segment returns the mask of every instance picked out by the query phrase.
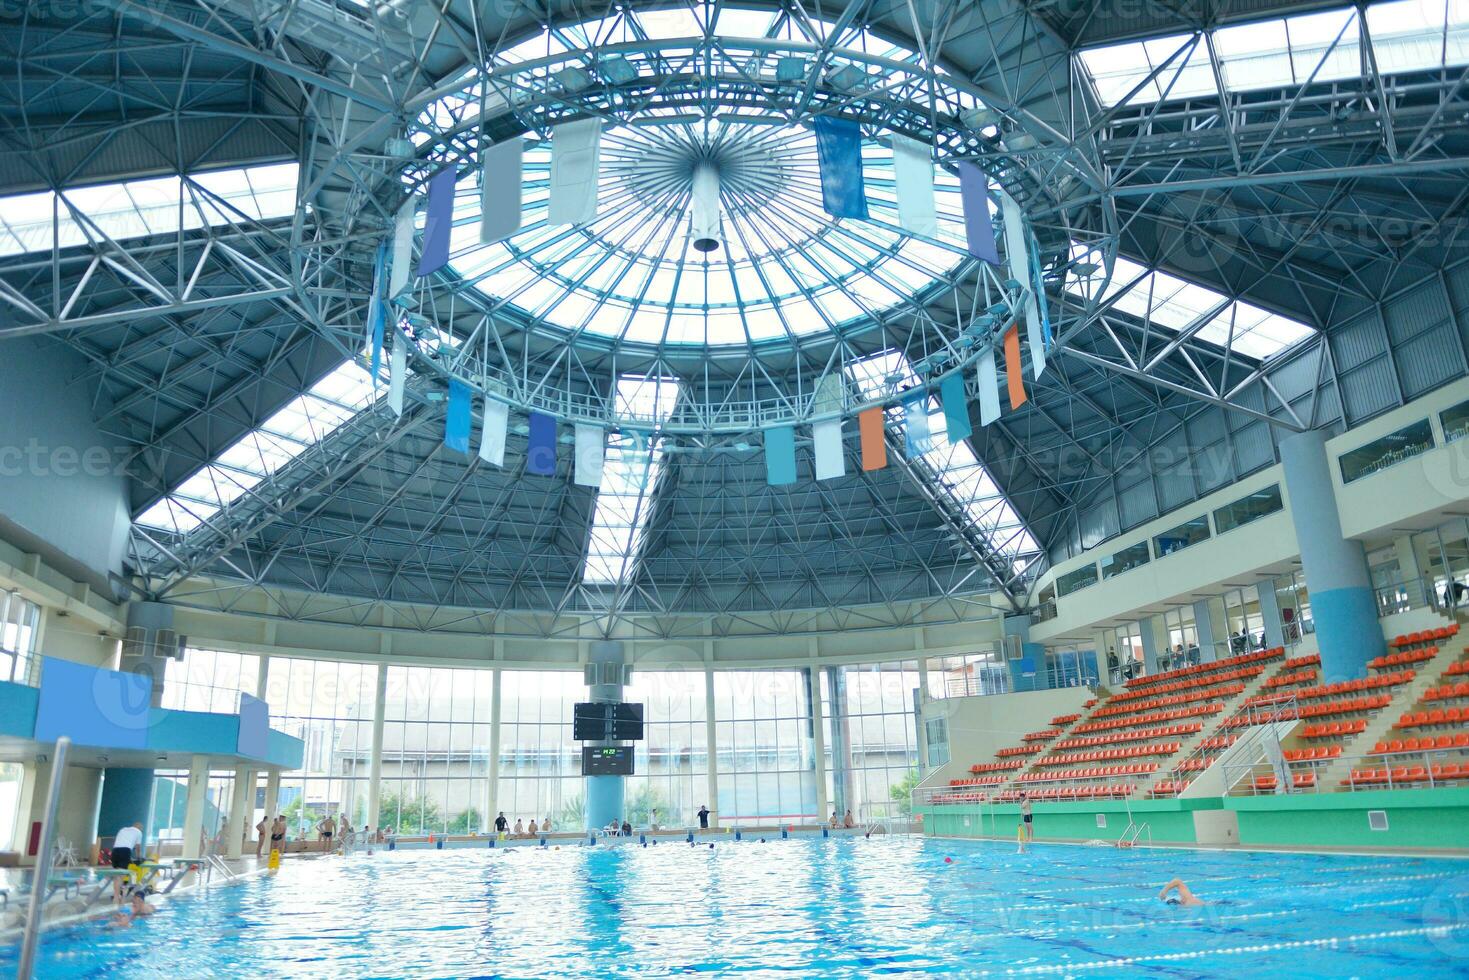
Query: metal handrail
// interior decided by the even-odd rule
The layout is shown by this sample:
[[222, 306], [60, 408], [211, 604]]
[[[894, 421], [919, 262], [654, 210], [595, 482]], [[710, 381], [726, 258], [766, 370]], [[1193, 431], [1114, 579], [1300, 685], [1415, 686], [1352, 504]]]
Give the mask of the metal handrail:
[[[1457, 748], [1378, 753], [1311, 760], [1298, 760], [1287, 762], [1286, 767], [1292, 778], [1286, 786], [1277, 781], [1277, 786], [1268, 790], [1257, 788], [1251, 778], [1261, 763], [1235, 764], [1225, 767], [1229, 771], [1244, 770], [1244, 775], [1226, 788], [1228, 793], [1242, 780], [1248, 780], [1245, 792], [1236, 795], [1274, 795], [1278, 793], [1311, 793], [1336, 792], [1345, 789], [1351, 792], [1387, 789], [1437, 788], [1442, 786], [1469, 782], [1469, 750]], [[1464, 774], [1446, 778], [1433, 776], [1433, 764], [1450, 757], [1463, 759]], [[1337, 786], [1327, 787], [1319, 777], [1325, 769], [1346, 762], [1349, 775]], [[1386, 779], [1380, 782], [1351, 780], [1350, 774], [1364, 768], [1386, 769]], [[1423, 769], [1424, 778], [1409, 780], [1394, 776], [1395, 770], [1416, 768]], [[1295, 786], [1294, 775], [1302, 771], [1315, 773], [1318, 777], [1306, 786]]]
[[47, 895], [46, 883], [50, 876], [53, 847], [56, 835], [56, 817], [64, 780], [66, 759], [70, 745], [70, 739], [62, 735], [56, 743], [45, 811], [43, 818], [34, 879], [31, 890], [16, 976], [18, 980], [32, 980], [40, 935], [44, 905]]

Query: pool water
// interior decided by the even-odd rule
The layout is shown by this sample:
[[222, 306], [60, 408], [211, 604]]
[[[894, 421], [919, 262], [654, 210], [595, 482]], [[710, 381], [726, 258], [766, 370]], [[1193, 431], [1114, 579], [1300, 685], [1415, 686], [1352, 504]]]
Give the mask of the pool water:
[[[90, 924], [47, 935], [37, 966], [38, 977], [653, 977], [694, 973], [751, 977], [904, 975], [921, 973], [1213, 977], [1270, 976], [1469, 977], [1469, 862], [1436, 859], [1093, 848], [1038, 844], [1027, 855], [1001, 843], [893, 838], [866, 840], [720, 841], [715, 848], [675, 843], [542, 849], [413, 851], [289, 861], [277, 875], [166, 902], [155, 916], [121, 931]], [[1176, 874], [1214, 904], [1200, 909], [1169, 907], [1155, 899], [1161, 884]], [[0, 975], [14, 972], [16, 949], [0, 950]]]

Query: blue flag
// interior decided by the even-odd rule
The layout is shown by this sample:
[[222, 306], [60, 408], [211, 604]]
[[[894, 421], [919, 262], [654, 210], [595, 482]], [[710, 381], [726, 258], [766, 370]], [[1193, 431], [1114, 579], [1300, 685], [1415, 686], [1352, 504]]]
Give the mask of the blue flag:
[[777, 426], [763, 430], [763, 438], [768, 484], [774, 486], [796, 483], [795, 431], [793, 426]]
[[940, 383], [940, 395], [946, 423], [946, 435], [951, 446], [972, 435], [972, 426], [970, 421], [963, 372], [959, 371], [946, 376]]
[[469, 438], [471, 423], [471, 405], [470, 388], [459, 381], [451, 379], [449, 383], [449, 392], [444, 441], [445, 447], [467, 455], [469, 451]]
[[417, 275], [423, 277], [431, 274], [444, 266], [448, 260], [452, 222], [455, 184], [457, 176], [455, 164], [449, 163], [430, 180], [423, 243]]
[[814, 121], [823, 198], [823, 208], [834, 217], [845, 217], [866, 220], [869, 216], [863, 183], [860, 127], [853, 121], [827, 117], [816, 117]]
[[556, 468], [556, 421], [552, 416], [533, 411], [529, 415], [529, 444], [527, 454], [527, 471], [533, 474], [545, 476], [554, 476]]
[[968, 250], [971, 255], [999, 268], [1000, 262], [988, 200], [987, 176], [979, 167], [967, 161], [960, 161], [957, 165], [966, 227]]

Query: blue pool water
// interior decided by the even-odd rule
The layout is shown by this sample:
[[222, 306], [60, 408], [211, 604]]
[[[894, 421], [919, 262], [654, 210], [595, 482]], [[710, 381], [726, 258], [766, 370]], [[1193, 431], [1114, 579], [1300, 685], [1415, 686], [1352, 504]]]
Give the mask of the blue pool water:
[[[999, 843], [899, 839], [720, 842], [714, 850], [680, 844], [534, 850], [447, 850], [289, 861], [278, 875], [175, 900], [130, 930], [79, 927], [48, 936], [37, 970], [39, 977], [654, 977], [681, 974], [763, 977], [904, 975], [922, 973], [1209, 977], [1274, 976], [1469, 977], [1469, 863], [1449, 860], [1037, 846], [1027, 855]], [[1218, 903], [1202, 909], [1167, 907], [1154, 898], [1162, 883], [1176, 874]], [[14, 970], [15, 949], [0, 952], [0, 975]]]

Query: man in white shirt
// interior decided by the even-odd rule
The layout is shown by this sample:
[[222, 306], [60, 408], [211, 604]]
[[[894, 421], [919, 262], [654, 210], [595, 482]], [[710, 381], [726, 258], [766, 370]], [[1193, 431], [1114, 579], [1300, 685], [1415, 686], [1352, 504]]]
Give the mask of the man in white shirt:
[[[119, 829], [115, 837], [111, 852], [112, 868], [120, 870], [127, 870], [129, 866], [139, 861], [144, 857], [143, 848], [143, 826], [140, 822]], [[121, 901], [122, 893], [122, 879], [114, 877], [114, 901]]]

